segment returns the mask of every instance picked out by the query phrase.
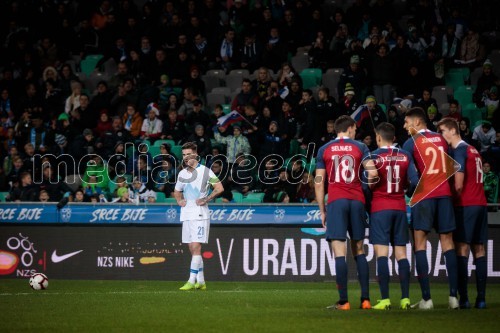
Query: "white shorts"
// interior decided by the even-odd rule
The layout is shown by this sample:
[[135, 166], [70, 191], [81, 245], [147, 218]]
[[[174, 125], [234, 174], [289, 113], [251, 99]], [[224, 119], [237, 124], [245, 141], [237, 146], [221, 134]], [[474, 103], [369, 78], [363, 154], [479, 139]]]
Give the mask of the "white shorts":
[[202, 243], [208, 243], [210, 222], [208, 218], [203, 220], [199, 220], [183, 221], [182, 230], [182, 243], [191, 243], [195, 242]]

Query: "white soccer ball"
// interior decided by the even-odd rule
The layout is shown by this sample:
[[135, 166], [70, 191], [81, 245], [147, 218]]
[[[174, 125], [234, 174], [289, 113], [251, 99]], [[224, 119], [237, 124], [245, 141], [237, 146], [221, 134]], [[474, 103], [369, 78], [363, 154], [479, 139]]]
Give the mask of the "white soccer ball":
[[36, 273], [31, 276], [29, 283], [32, 289], [37, 290], [43, 290], [48, 288], [49, 281], [48, 280], [47, 276], [41, 273]]

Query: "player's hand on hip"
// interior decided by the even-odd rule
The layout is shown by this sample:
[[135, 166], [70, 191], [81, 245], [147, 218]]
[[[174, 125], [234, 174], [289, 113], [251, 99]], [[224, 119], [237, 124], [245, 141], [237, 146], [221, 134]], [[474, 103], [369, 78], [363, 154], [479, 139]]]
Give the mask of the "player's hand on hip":
[[199, 206], [203, 206], [207, 204], [207, 200], [205, 198], [201, 198], [196, 200], [196, 204]]
[[182, 199], [177, 202], [179, 206], [184, 207], [185, 207], [187, 203], [185, 199]]
[[326, 228], [326, 212], [320, 212], [320, 216], [323, 228], [327, 229]]

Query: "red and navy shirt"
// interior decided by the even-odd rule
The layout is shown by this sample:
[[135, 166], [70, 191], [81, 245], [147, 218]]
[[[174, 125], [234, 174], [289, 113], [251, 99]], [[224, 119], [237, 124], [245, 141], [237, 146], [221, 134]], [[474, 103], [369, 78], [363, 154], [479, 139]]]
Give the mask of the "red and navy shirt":
[[362, 162], [367, 159], [370, 159], [370, 153], [368, 147], [363, 143], [345, 137], [333, 140], [322, 146], [318, 151], [316, 169], [326, 169], [328, 185], [328, 203], [340, 199], [344, 199], [357, 200], [366, 203], [362, 189]]
[[403, 149], [409, 152], [412, 156], [419, 174], [420, 179], [411, 202], [418, 202], [424, 199], [451, 196], [451, 192], [449, 184], [447, 180], [454, 173], [453, 162], [447, 154], [448, 150], [448, 144], [440, 134], [427, 130], [421, 130], [416, 134], [405, 142]]
[[464, 173], [464, 181], [461, 194], [453, 193], [454, 206], [486, 206], [487, 203], [484, 191], [483, 180], [483, 175], [482, 160], [478, 151], [472, 146], [463, 141], [458, 143], [457, 147], [451, 149], [451, 155], [460, 165], [460, 169], [457, 171]]
[[372, 157], [378, 172], [379, 180], [372, 188], [372, 192], [371, 211], [372, 213], [384, 210], [393, 210], [406, 211], [405, 190], [410, 186], [416, 186], [418, 182], [418, 174], [412, 156], [407, 152], [401, 149], [393, 147], [382, 147], [372, 152]]

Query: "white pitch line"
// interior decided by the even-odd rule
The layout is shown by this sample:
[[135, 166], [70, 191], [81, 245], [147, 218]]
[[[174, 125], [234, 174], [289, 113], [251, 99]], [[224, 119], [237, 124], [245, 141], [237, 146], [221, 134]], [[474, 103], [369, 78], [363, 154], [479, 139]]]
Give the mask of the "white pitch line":
[[[46, 292], [42, 291], [36, 292], [35, 291], [31, 292], [9, 293], [0, 293], [0, 296], [21, 296], [42, 295], [46, 296], [59, 295], [116, 295], [141, 294], [171, 294], [182, 293], [186, 294], [187, 293], [182, 291], [168, 290], [163, 291], [118, 291], [96, 292]], [[194, 291], [192, 292], [209, 293], [254, 293], [259, 292], [290, 293], [294, 293], [299, 292], [303, 293], [308, 292], [318, 292], [314, 290], [211, 290], [209, 291]]]

